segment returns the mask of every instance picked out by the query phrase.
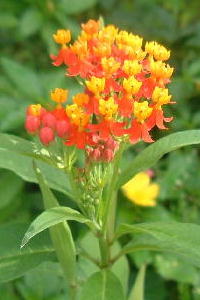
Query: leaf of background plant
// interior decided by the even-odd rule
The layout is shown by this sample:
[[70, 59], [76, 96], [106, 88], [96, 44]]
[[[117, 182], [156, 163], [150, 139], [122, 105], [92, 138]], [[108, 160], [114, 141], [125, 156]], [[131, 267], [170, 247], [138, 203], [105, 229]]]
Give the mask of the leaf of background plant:
[[[10, 115], [10, 112], [12, 112], [18, 108], [17, 101], [15, 98], [5, 95], [2, 95], [0, 98], [0, 108], [1, 106], [0, 114], [0, 118], [1, 122], [6, 118], [9, 113]], [[1, 83], [1, 79], [0, 77], [0, 81]]]
[[27, 272], [24, 276], [20, 281], [16, 282], [16, 287], [18, 292], [22, 295], [23, 299], [32, 300], [30, 299], [39, 300], [47, 299], [55, 300], [60, 299], [55, 296], [61, 295], [66, 297], [63, 299], [69, 299], [67, 293], [67, 288], [65, 280], [62, 276], [62, 271], [59, 263], [45, 261], [38, 266], [31, 270]]
[[8, 29], [16, 27], [18, 23], [18, 19], [12, 14], [8, 12], [6, 13], [2, 11], [1, 10], [0, 17], [0, 28], [2, 29], [6, 29], [4, 28]]
[[25, 105], [22, 105], [16, 109], [11, 110], [7, 115], [6, 114], [0, 124], [0, 130], [3, 132], [16, 132], [16, 130], [20, 129], [23, 127], [24, 123], [24, 118], [26, 107], [23, 106]]
[[137, 156], [131, 163], [130, 161], [130, 166], [122, 172], [117, 183], [117, 186], [120, 187], [132, 178], [136, 174], [141, 171], [144, 171], [151, 167], [165, 154], [172, 151], [184, 146], [198, 144], [200, 143], [200, 130], [189, 130], [181, 132], [174, 133], [165, 137], [160, 139], [151, 145], [146, 148], [139, 154]]
[[70, 28], [71, 34], [72, 32], [73, 39], [77, 38], [78, 34], [79, 34], [81, 29], [80, 25], [78, 21], [72, 17], [68, 16], [65, 15], [67, 14], [63, 11], [57, 10], [54, 13], [54, 14], [58, 22], [60, 23], [61, 27], [66, 28]]
[[24, 273], [40, 264], [41, 262], [46, 261], [50, 261], [55, 260], [54, 250], [51, 244], [48, 234], [42, 234], [35, 239], [28, 246], [21, 250], [20, 249], [20, 244], [23, 236], [27, 228], [27, 224], [15, 223], [11, 223], [9, 224], [0, 226], [0, 240], [1, 238], [0, 247], [0, 282], [12, 280], [23, 275]]
[[167, 280], [175, 280], [179, 282], [191, 284], [196, 285], [198, 285], [199, 281], [199, 273], [197, 268], [189, 263], [187, 260], [182, 259], [176, 255], [174, 255], [166, 253], [162, 253], [162, 255], [160, 254], [156, 254], [154, 260], [154, 264], [157, 271], [161, 276]]
[[78, 93], [83, 91], [83, 87], [79, 84], [77, 82], [73, 77], [69, 78], [65, 76], [63, 76], [63, 70], [55, 69], [53, 71], [46, 73], [41, 73], [40, 76], [43, 87], [44, 85], [45, 94], [48, 95], [49, 95], [50, 90], [51, 90], [59, 86], [61, 88], [67, 88], [69, 91], [69, 96], [68, 103], [71, 103], [71, 99], [74, 94]]
[[28, 243], [31, 238], [32, 238], [39, 233], [46, 229], [65, 221], [72, 220], [82, 223], [86, 224], [90, 227], [94, 228], [94, 223], [82, 215], [82, 214], [75, 210], [68, 207], [58, 206], [60, 207], [54, 207], [49, 209], [45, 211], [41, 214], [32, 222], [23, 239], [21, 247], [24, 247], [26, 243]]
[[41, 158], [36, 155], [33, 151], [33, 144], [30, 142], [24, 139], [11, 135], [4, 134], [0, 134], [0, 167], [6, 169], [10, 170], [14, 172], [25, 180], [31, 182], [38, 182], [34, 171], [32, 163], [34, 158], [37, 162], [38, 166], [41, 170], [45, 177], [50, 187], [59, 191], [60, 191], [69, 196], [71, 196], [70, 189], [66, 174], [61, 170], [42, 161]]
[[45, 22], [40, 30], [42, 40], [45, 45], [47, 49], [48, 54], [56, 54], [58, 49], [56, 44], [53, 40], [52, 37], [53, 33], [55, 33], [58, 28], [57, 23], [56, 25], [53, 21], [49, 22], [50, 21], [46, 22]]
[[95, 273], [88, 279], [83, 288], [80, 298], [80, 300], [86, 300], [84, 299], [91, 300], [113, 300], [113, 299], [117, 300], [121, 300], [125, 299], [124, 296], [122, 287], [120, 282], [118, 278], [110, 271], [103, 270], [103, 271]]
[[35, 101], [38, 101], [38, 98], [41, 98], [43, 95], [43, 91], [39, 78], [35, 72], [31, 69], [27, 67], [26, 67], [19, 63], [10, 59], [3, 57], [2, 57], [0, 61], [4, 71], [15, 86], [16, 87], [26, 96]]
[[28, 8], [27, 11], [26, 9], [20, 19], [19, 28], [19, 32], [22, 37], [22, 38], [26, 38], [36, 33], [41, 27], [43, 19], [42, 20], [42, 15], [39, 10], [38, 10], [34, 8]]
[[0, 188], [0, 210], [9, 205], [10, 205], [13, 200], [16, 196], [21, 190], [24, 184], [24, 181], [13, 173], [8, 171], [4, 171], [1, 175]]
[[144, 291], [145, 277], [146, 267], [147, 266], [143, 265], [138, 272], [132, 289], [129, 296], [128, 300], [144, 300]]
[[146, 223], [131, 225], [122, 224], [119, 227], [116, 234], [116, 238], [129, 233], [134, 234], [134, 239], [123, 248], [122, 251], [124, 253], [128, 253], [141, 250], [164, 251], [170, 252], [181, 256], [186, 259], [191, 263], [196, 266], [200, 266], [200, 225], [193, 224], [189, 223], [169, 222], [156, 222], [152, 223]]
[[81, 13], [87, 10], [93, 6], [97, 3], [97, 0], [86, 0], [82, 1], [78, 0], [73, 0], [73, 2], [70, 0], [57, 0], [56, 3], [59, 9], [59, 10], [63, 11], [67, 14], [71, 15]]

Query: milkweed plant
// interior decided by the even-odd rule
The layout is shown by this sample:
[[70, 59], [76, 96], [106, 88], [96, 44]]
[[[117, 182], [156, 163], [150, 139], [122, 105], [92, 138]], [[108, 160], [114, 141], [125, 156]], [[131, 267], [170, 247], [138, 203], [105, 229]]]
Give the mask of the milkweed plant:
[[[63, 75], [76, 78], [83, 92], [70, 96], [70, 90], [57, 87], [49, 93], [50, 100], [46, 105], [36, 104], [29, 105], [26, 112], [25, 127], [28, 133], [33, 136], [33, 168], [43, 196], [45, 210], [32, 223], [26, 233], [22, 242], [21, 250], [35, 235], [48, 228], [57, 257], [62, 269], [68, 290], [68, 299], [90, 300], [94, 299], [117, 300], [144, 300], [145, 265], [141, 266], [135, 279], [128, 279], [125, 285], [123, 279], [129, 277], [128, 267], [120, 277], [115, 267], [128, 253], [146, 250], [174, 252], [191, 258], [191, 246], [193, 242], [191, 232], [196, 225], [173, 222], [159, 222], [128, 224], [121, 224], [116, 221], [117, 193], [121, 186], [125, 196], [136, 205], [147, 206], [155, 206], [160, 187], [155, 183], [150, 183], [151, 177], [148, 170], [165, 154], [180, 147], [200, 142], [199, 130], [184, 131], [167, 135], [156, 142], [152, 136], [152, 129], [166, 130], [173, 117], [165, 112], [165, 107], [175, 103], [168, 89], [174, 69], [167, 62], [170, 57], [170, 51], [156, 41], [144, 42], [142, 37], [117, 28], [113, 25], [105, 26], [101, 20], [90, 20], [81, 26], [81, 31], [77, 39], [72, 41], [70, 30], [60, 29], [53, 35], [53, 39], [58, 45], [58, 53], [50, 55], [54, 67], [63, 69]], [[38, 158], [63, 174], [66, 181], [66, 190], [68, 195], [74, 202], [74, 208], [61, 206], [50, 188], [56, 188], [56, 181], [52, 187], [37, 162]], [[80, 222], [85, 229], [96, 240], [97, 249], [82, 248], [78, 241], [74, 241], [68, 221]], [[86, 260], [96, 266], [96, 270], [82, 283], [79, 277], [78, 262], [82, 255]], [[152, 143], [142, 151], [124, 168], [122, 158], [126, 159], [127, 150], [140, 142]], [[196, 262], [200, 263], [200, 258], [196, 257]]]

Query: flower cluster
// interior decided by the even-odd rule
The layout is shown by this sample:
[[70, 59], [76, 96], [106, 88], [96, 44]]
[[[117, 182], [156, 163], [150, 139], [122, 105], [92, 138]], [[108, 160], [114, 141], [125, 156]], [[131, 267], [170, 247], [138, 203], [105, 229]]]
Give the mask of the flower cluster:
[[30, 106], [27, 111], [26, 126], [27, 131], [34, 134], [38, 134], [42, 143], [47, 145], [54, 140], [56, 136], [62, 139], [66, 145], [70, 146], [74, 145], [78, 148], [85, 149], [88, 156], [95, 160], [111, 160], [114, 155], [120, 141], [136, 143], [140, 140], [147, 142], [154, 142], [149, 132], [152, 128], [166, 129], [164, 122], [169, 122], [173, 119], [165, 117], [163, 111], [163, 106], [171, 103], [171, 97], [166, 86], [170, 81], [173, 70], [165, 61], [169, 59], [171, 53], [165, 47], [153, 41], [144, 43], [142, 38], [137, 35], [120, 30], [113, 25], [103, 26], [99, 21], [89, 20], [86, 24], [82, 24], [82, 30], [76, 41], [71, 43], [71, 34], [69, 30], [59, 29], [53, 36], [54, 41], [61, 46], [57, 55], [51, 55], [54, 66], [66, 65], [66, 76], [77, 76], [84, 88], [83, 92], [76, 95], [72, 98], [72, 104], [63, 105], [68, 96], [68, 91], [58, 88], [51, 92], [51, 99], [58, 104], [51, 110], [46, 110], [39, 104]]

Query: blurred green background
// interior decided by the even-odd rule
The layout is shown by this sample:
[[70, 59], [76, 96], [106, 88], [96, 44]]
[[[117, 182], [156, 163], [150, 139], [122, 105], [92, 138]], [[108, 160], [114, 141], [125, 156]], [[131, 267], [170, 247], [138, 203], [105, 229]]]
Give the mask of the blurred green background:
[[[143, 36], [145, 40], [156, 40], [172, 50], [170, 64], [176, 69], [173, 78], [170, 88], [174, 100], [178, 103], [169, 109], [168, 114], [173, 114], [175, 118], [168, 131], [162, 132], [161, 136], [180, 130], [200, 128], [200, 0], [194, 0], [129, 0], [1, 0], [0, 9], [1, 54], [0, 59], [1, 70], [0, 77], [0, 131], [28, 138], [23, 126], [25, 109], [29, 103], [44, 103], [48, 101], [50, 90], [57, 87], [70, 89], [70, 96], [77, 92], [80, 88], [74, 80], [64, 77], [64, 69], [52, 67], [49, 54], [56, 53], [57, 49], [52, 39], [52, 35], [58, 28], [68, 28], [72, 30], [74, 39], [79, 32], [79, 24], [91, 18], [97, 19], [102, 15], [107, 25], [112, 23], [121, 28]], [[120, 191], [119, 195], [118, 222], [127, 221], [131, 223], [140, 221], [176, 220], [187, 222], [200, 223], [200, 170], [199, 165], [200, 161], [198, 146], [177, 151], [164, 157], [155, 169], [155, 180], [162, 187], [156, 208], [144, 208], [136, 207], [125, 198]], [[128, 256], [132, 278], [134, 278], [138, 266], [145, 262], [149, 263], [147, 275], [146, 300], [200, 300], [200, 272], [196, 267], [191, 267], [187, 261], [183, 261], [172, 255], [152, 254], [147, 252]], [[11, 224], [15, 230], [13, 222], [29, 222], [42, 211], [41, 195], [36, 185], [25, 182], [10, 171], [0, 170], [0, 229]], [[30, 271], [24, 277], [5, 283], [0, 283], [0, 300], [57, 300], [66, 299], [64, 288], [59, 267], [55, 262], [45, 263]], [[81, 229], [73, 224], [74, 235], [78, 238], [82, 233]], [[57, 194], [63, 204], [72, 205], [63, 195]], [[126, 156], [126, 164], [132, 158], [133, 154], [131, 150]], [[139, 151], [145, 145], [139, 145], [134, 151]], [[0, 243], [4, 243], [0, 235]]]

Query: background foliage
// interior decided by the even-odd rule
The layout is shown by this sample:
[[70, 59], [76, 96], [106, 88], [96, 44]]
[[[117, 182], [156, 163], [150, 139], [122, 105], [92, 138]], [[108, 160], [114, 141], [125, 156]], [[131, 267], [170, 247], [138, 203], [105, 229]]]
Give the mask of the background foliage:
[[[106, 23], [112, 23], [122, 28], [143, 36], [145, 40], [155, 40], [163, 44], [171, 50], [171, 65], [175, 67], [175, 74], [170, 87], [173, 98], [177, 102], [168, 113], [175, 115], [175, 120], [170, 126], [170, 130], [163, 132], [162, 136], [181, 130], [200, 128], [200, 22], [199, 18], [200, 4], [199, 0], [191, 0], [189, 4], [187, 0], [72, 0], [20, 0], [1, 0], [0, 19], [1, 41], [0, 72], [0, 131], [17, 135], [29, 139], [23, 127], [25, 107], [31, 103], [46, 103], [49, 91], [55, 87], [68, 88], [71, 95], [77, 92], [80, 88], [73, 79], [64, 78], [63, 71], [52, 66], [49, 57], [49, 53], [55, 53], [56, 47], [51, 38], [52, 33], [59, 28], [70, 28], [75, 38], [78, 33], [80, 23], [91, 18], [97, 19], [100, 15], [104, 17]], [[0, 169], [0, 234], [1, 238], [0, 249], [0, 299], [5, 300], [57, 300], [66, 299], [65, 285], [61, 277], [61, 270], [55, 261], [54, 252], [50, 243], [48, 250], [48, 261], [38, 265], [43, 259], [43, 248], [42, 241], [49, 236], [41, 237], [34, 249], [41, 251], [41, 260], [35, 262], [34, 253], [25, 248], [24, 259], [25, 268], [26, 258], [33, 261], [33, 269], [20, 278], [17, 269], [12, 281], [7, 282], [7, 278], [3, 275], [6, 271], [3, 267], [8, 256], [15, 257], [17, 242], [27, 228], [27, 224], [42, 211], [41, 195], [36, 185], [25, 182], [12, 172]], [[200, 180], [199, 157], [198, 147], [193, 147], [180, 150], [165, 156], [159, 163], [155, 169], [155, 179], [161, 186], [161, 192], [158, 201], [158, 205], [154, 208], [142, 208], [134, 206], [119, 191], [118, 214], [118, 222], [127, 221], [131, 224], [135, 222], [174, 220], [186, 222], [200, 223], [200, 193], [199, 184]], [[130, 266], [131, 278], [133, 282], [137, 270], [144, 262], [148, 263], [146, 294], [145, 300], [183, 300], [200, 300], [200, 272], [198, 268], [189, 264], [189, 262], [172, 255], [144, 252], [128, 256]], [[87, 264], [81, 259], [80, 264], [80, 278], [86, 278], [95, 271], [93, 266]], [[122, 164], [127, 166], [135, 153], [144, 148], [144, 144], [139, 144], [135, 149], [128, 152]], [[85, 235], [80, 225], [71, 224], [76, 241]], [[73, 206], [69, 199], [61, 193], [56, 192], [61, 204]], [[10, 246], [10, 253], [5, 252], [4, 244]], [[89, 239], [87, 243], [94, 247], [93, 241]], [[154, 131], [154, 136], [158, 139], [158, 133]], [[116, 272], [120, 277], [120, 266]], [[5, 230], [9, 230], [10, 234], [5, 234]], [[127, 263], [122, 261], [123, 266]]]

